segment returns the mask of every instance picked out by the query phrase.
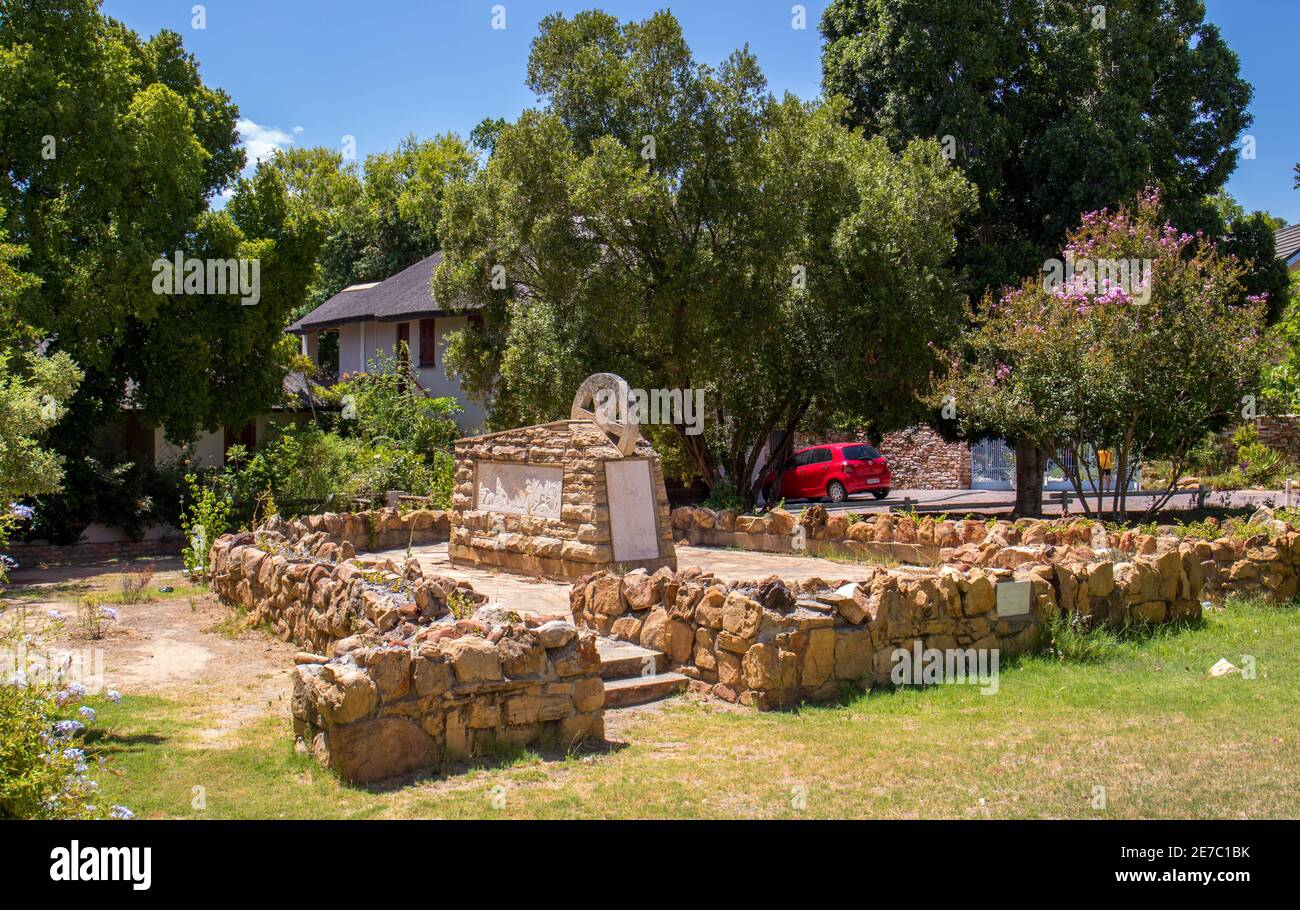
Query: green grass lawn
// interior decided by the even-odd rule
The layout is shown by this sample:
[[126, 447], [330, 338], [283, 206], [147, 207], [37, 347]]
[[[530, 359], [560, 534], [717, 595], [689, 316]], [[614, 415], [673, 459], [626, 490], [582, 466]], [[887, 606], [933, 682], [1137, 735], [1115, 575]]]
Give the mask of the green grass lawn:
[[[127, 697], [118, 705], [98, 704], [102, 737], [91, 744], [109, 763], [97, 776], [106, 800], [127, 805], [142, 817], [433, 817], [437, 818], [776, 817], [1298, 817], [1300, 812], [1300, 617], [1296, 609], [1235, 602], [1200, 625], [1118, 642], [1095, 663], [1064, 663], [1037, 656], [1004, 668], [996, 696], [965, 685], [875, 693], [786, 713], [760, 713], [684, 698], [661, 710], [644, 711], [619, 727], [627, 746], [593, 754], [543, 756], [528, 752], [385, 787], [351, 788], [294, 752], [287, 720], [265, 718], [213, 740], [220, 705]], [[1209, 678], [1206, 670], [1223, 656], [1241, 667], [1244, 654], [1255, 657], [1257, 678]], [[1105, 790], [1105, 809], [1094, 807], [1098, 786]], [[192, 808], [201, 787], [206, 809]]]

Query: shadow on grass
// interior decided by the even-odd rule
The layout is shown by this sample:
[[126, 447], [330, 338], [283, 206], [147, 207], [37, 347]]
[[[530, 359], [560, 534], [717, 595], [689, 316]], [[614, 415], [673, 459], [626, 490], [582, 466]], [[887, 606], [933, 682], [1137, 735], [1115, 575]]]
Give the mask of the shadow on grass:
[[[1032, 670], [1043, 661], [1077, 665], [1095, 665], [1118, 659], [1124, 648], [1142, 646], [1183, 634], [1204, 631], [1210, 624], [1202, 617], [1161, 624], [1126, 623], [1118, 627], [1087, 629], [1060, 617], [1051, 619], [1044, 626], [1045, 643], [1039, 649], [998, 659], [997, 675], [1009, 671]], [[780, 716], [816, 715], [852, 707], [861, 703], [892, 697], [902, 692], [914, 692], [949, 685], [945, 681], [931, 684], [906, 684], [880, 683], [864, 686], [843, 683], [838, 694], [832, 698], [816, 702], [798, 702], [773, 708], [768, 713]], [[981, 682], [973, 677], [966, 684], [979, 686]]]
[[628, 743], [604, 741], [583, 743], [572, 747], [566, 747], [552, 738], [524, 746], [502, 743], [488, 746], [471, 759], [445, 762], [437, 766], [366, 784], [342, 784], [349, 789], [372, 794], [381, 794], [394, 792], [417, 783], [450, 781], [476, 771], [491, 772], [545, 764], [560, 765], [572, 760], [614, 754], [628, 747]]

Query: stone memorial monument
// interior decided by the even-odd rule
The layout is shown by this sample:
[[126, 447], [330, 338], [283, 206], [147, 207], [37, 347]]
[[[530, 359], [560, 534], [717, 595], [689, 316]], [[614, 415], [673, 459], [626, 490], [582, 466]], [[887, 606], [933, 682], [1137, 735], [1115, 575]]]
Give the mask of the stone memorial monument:
[[601, 569], [617, 570], [677, 568], [668, 503], [658, 455], [639, 433], [636, 413], [626, 381], [614, 374], [602, 373], [587, 377], [575, 395], [569, 419], [458, 440], [455, 447], [456, 471], [451, 510], [450, 559], [455, 564], [496, 567], [522, 573], [575, 579]]

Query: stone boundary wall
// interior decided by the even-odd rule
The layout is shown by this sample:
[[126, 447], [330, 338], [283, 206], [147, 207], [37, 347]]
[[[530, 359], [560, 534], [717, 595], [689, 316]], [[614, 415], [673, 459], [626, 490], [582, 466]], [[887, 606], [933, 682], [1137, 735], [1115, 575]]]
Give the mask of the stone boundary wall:
[[[1170, 551], [1155, 557], [1137, 557], [1130, 561], [1025, 566], [1018, 570], [977, 568], [853, 568], [851, 577], [790, 582], [774, 576], [758, 581], [723, 582], [698, 570], [635, 572], [620, 576], [601, 573], [575, 583], [570, 599], [575, 624], [667, 654], [670, 665], [719, 698], [765, 709], [837, 697], [846, 686], [860, 687], [891, 682], [896, 650], [962, 652], [962, 660], [1001, 660], [1040, 647], [1043, 621], [1056, 610], [1079, 615], [1087, 626], [1114, 626], [1129, 622], [1152, 624], [1199, 618], [1200, 565], [1191, 553]], [[1029, 610], [1021, 615], [1005, 615], [999, 605], [999, 585], [1016, 581], [1029, 583]]]
[[[385, 547], [384, 533], [415, 528], [436, 536], [438, 522], [406, 516], [319, 516], [323, 522], [270, 522], [256, 531], [219, 537], [211, 553], [212, 588], [224, 602], [249, 608], [253, 621], [268, 624], [279, 636], [309, 650], [296, 656], [292, 707], [295, 733], [306, 750], [349, 782], [363, 783], [423, 769], [502, 747], [541, 743], [569, 747], [588, 739], [603, 740], [604, 689], [594, 635], [559, 621], [536, 626], [499, 607], [485, 606], [486, 598], [465, 581], [425, 575], [415, 558], [400, 566], [391, 559], [356, 557], [354, 539], [377, 540]], [[341, 543], [330, 537], [328, 529], [339, 531]]]
[[[851, 523], [846, 512], [829, 513], [823, 506], [813, 505], [797, 516], [778, 508], [762, 516], [743, 516], [733, 511], [715, 511], [702, 507], [680, 507], [671, 513], [675, 533], [692, 543], [710, 546], [734, 546], [761, 551], [888, 560], [926, 566], [945, 564], [1013, 569], [1036, 563], [1089, 562], [1104, 554], [1093, 548], [1095, 523], [1087, 520], [1063, 521], [1032, 520], [1010, 521], [951, 520], [878, 513]], [[1276, 519], [1267, 533], [1248, 538], [1184, 539], [1171, 533], [1147, 534], [1136, 530], [1106, 533], [1104, 550], [1130, 555], [1155, 556], [1170, 551], [1194, 554], [1206, 584], [1196, 595], [1220, 600], [1230, 595], [1259, 595], [1274, 602], [1288, 601], [1300, 591], [1300, 533]]]
[[[885, 434], [876, 448], [888, 459], [893, 489], [970, 489], [972, 481], [972, 463], [970, 445], [962, 442], [949, 443], [930, 425], [918, 425]], [[797, 434], [795, 449], [824, 443], [859, 442], [869, 438], [863, 432], [851, 433]]]
[[[1300, 415], [1259, 415], [1254, 421], [1259, 437], [1260, 442], [1283, 453], [1286, 459], [1294, 463], [1300, 463]], [[1220, 439], [1228, 448], [1234, 460], [1237, 452], [1231, 439], [1238, 426], [1232, 426], [1220, 434]]]
[[404, 512], [394, 508], [348, 513], [329, 512], [293, 519], [273, 518], [263, 524], [258, 530], [279, 534], [292, 542], [309, 535], [323, 534], [327, 540], [341, 547], [345, 544], [351, 545], [353, 553], [368, 550], [385, 550], [426, 545], [448, 540], [450, 535], [450, 519], [447, 512], [440, 510], [413, 510]]

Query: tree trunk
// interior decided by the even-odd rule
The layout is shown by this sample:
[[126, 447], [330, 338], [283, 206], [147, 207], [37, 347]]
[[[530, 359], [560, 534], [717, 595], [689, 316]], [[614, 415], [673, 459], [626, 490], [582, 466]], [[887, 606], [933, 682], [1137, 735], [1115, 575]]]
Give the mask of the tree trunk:
[[1040, 517], [1043, 513], [1043, 485], [1047, 456], [1044, 450], [1028, 439], [1018, 439], [1015, 444], [1016, 494], [1014, 513], [1020, 517]]

